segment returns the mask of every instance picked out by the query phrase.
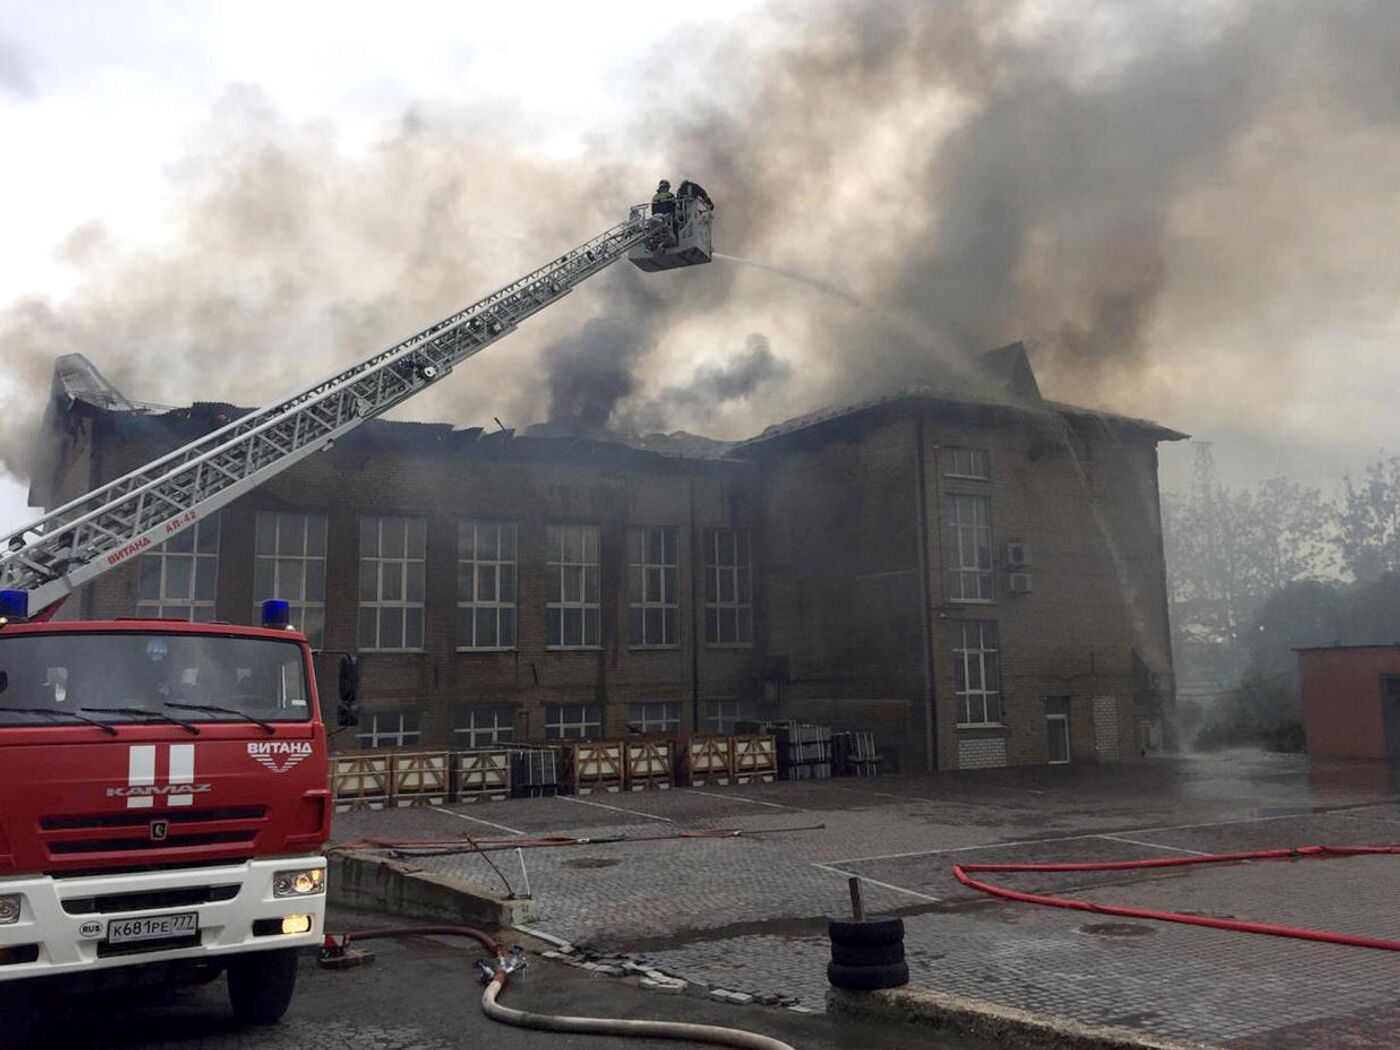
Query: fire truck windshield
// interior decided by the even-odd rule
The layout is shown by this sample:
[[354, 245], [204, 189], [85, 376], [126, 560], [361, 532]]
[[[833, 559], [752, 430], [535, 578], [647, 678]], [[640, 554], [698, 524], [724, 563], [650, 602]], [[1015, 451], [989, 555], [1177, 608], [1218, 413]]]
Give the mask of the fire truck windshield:
[[90, 721], [93, 715], [104, 723], [145, 722], [169, 716], [165, 704], [175, 705], [179, 719], [204, 722], [225, 721], [302, 722], [312, 718], [303, 649], [296, 642], [211, 635], [71, 632], [65, 633], [0, 636], [0, 726], [71, 717], [74, 722]]

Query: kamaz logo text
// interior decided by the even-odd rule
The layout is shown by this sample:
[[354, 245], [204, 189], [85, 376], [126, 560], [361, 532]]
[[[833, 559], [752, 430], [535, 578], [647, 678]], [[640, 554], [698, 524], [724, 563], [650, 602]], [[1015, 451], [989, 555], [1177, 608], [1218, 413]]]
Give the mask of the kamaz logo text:
[[158, 745], [135, 745], [129, 748], [128, 782], [125, 787], [107, 788], [106, 797], [126, 798], [127, 809], [154, 808], [157, 798], [164, 798], [169, 807], [191, 806], [195, 795], [212, 791], [212, 783], [194, 783], [194, 744], [172, 744], [167, 747], [167, 775], [165, 783], [157, 783], [156, 773]]
[[285, 773], [312, 754], [312, 746], [310, 742], [302, 741], [255, 741], [247, 743], [247, 752], [250, 757], [273, 773]]

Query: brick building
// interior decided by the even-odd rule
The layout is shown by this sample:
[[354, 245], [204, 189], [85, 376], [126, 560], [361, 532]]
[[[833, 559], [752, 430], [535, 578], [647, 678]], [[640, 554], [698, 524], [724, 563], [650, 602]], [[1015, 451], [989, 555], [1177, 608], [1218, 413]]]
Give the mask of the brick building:
[[1296, 649], [1296, 653], [1307, 751], [1315, 757], [1344, 758], [1400, 759], [1400, 643], [1387, 645], [1339, 645]]
[[[363, 724], [337, 737], [338, 746], [443, 746], [646, 731], [721, 730], [752, 716], [797, 716], [875, 730], [891, 763], [910, 770], [1128, 758], [1161, 744], [1173, 701], [1156, 467], [1156, 442], [1185, 436], [1152, 423], [1043, 401], [1022, 349], [1016, 345], [984, 356], [975, 395], [921, 387], [791, 420], [737, 444], [674, 435], [620, 442], [374, 420], [131, 565], [104, 575], [74, 598], [64, 615], [90, 617], [143, 614], [248, 622], [262, 597], [285, 597], [318, 649], [322, 692], [332, 691], [340, 652], [361, 653]], [[31, 495], [37, 505], [54, 506], [226, 422], [242, 410], [207, 403], [161, 413], [132, 406], [72, 356], [60, 360]]]

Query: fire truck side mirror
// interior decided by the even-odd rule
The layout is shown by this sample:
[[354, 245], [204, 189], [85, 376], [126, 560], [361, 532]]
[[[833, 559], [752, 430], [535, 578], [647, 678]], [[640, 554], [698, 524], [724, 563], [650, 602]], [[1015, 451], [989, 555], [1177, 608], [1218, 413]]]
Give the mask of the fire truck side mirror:
[[337, 713], [338, 726], [351, 727], [359, 724], [358, 700], [358, 690], [360, 671], [358, 656], [347, 653], [341, 657], [339, 672], [339, 703]]

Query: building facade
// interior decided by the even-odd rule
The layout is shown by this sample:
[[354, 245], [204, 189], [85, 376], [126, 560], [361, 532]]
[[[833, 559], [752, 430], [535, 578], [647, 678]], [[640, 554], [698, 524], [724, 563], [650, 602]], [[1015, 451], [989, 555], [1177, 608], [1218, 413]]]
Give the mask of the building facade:
[[[752, 717], [800, 717], [875, 731], [890, 767], [913, 770], [1127, 759], [1162, 745], [1171, 728], [1172, 686], [1156, 470], [1156, 442], [1183, 436], [1150, 423], [1041, 401], [1022, 354], [1008, 384], [974, 398], [921, 388], [783, 423], [744, 443], [595, 441], [374, 420], [130, 565], [106, 574], [71, 599], [64, 616], [147, 615], [249, 623], [262, 597], [284, 597], [317, 649], [322, 698], [333, 696], [340, 654], [360, 654], [362, 725], [336, 735], [337, 747], [458, 746], [643, 732], [726, 731]], [[86, 397], [56, 382], [33, 497], [52, 507], [226, 422], [241, 410], [206, 404], [157, 413]]]
[[1296, 651], [1307, 752], [1314, 757], [1400, 760], [1400, 644], [1301, 648]]

